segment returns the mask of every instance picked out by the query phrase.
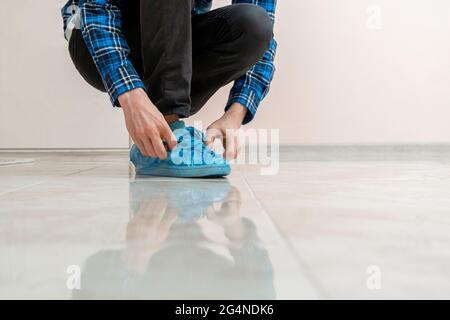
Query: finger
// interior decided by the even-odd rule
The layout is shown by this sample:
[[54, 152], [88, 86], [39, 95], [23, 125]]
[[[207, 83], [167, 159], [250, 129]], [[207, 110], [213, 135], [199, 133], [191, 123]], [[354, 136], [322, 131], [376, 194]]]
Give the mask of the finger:
[[228, 160], [230, 160], [234, 158], [234, 148], [235, 150], [234, 138], [229, 136], [226, 137], [225, 146], [225, 158]]
[[145, 153], [146, 153], [145, 155], [149, 157], [155, 157], [156, 155], [155, 151], [154, 150], [153, 146], [150, 140], [148, 139], [141, 139], [143, 146], [144, 144]]
[[222, 135], [220, 130], [213, 128], [208, 128], [206, 134], [206, 138], [205, 143], [207, 146], [211, 146], [217, 138], [221, 138]]
[[223, 202], [221, 208], [224, 212], [238, 212], [241, 206], [241, 201], [240, 201], [236, 199], [230, 199]]
[[235, 138], [235, 146], [236, 158], [238, 157], [241, 151], [241, 145], [240, 141], [241, 142], [239, 137], [237, 135]]
[[177, 217], [177, 210], [174, 208], [168, 208], [165, 213], [164, 217], [161, 222], [161, 226], [165, 229], [169, 229], [172, 224], [176, 221]]
[[153, 135], [151, 139], [152, 139], [152, 144], [158, 158], [162, 160], [168, 159], [167, 158], [167, 152], [162, 141], [160, 136], [158, 135]]
[[240, 191], [235, 186], [231, 186], [230, 190], [226, 198], [223, 202], [221, 207], [222, 209], [230, 211], [231, 210], [235, 210], [235, 212], [239, 212], [242, 203], [242, 199]]
[[236, 159], [238, 155], [239, 151], [239, 146], [238, 139], [237, 135], [235, 135], [233, 141], [234, 139], [234, 159]]
[[240, 202], [242, 201], [242, 197], [240, 192], [238, 188], [234, 186], [231, 186], [229, 193], [228, 193], [226, 201], [227, 201], [231, 200]]
[[138, 146], [139, 151], [145, 156], [146, 156], [147, 152], [144, 145], [141, 141], [142, 140], [134, 139], [133, 138], [134, 143]]
[[235, 131], [229, 131], [231, 132], [227, 132], [226, 143], [225, 142], [226, 148], [226, 153], [225, 155], [226, 159], [232, 160], [236, 158], [238, 153], [238, 137]]
[[177, 145], [178, 143], [176, 138], [168, 125], [166, 125], [163, 129], [161, 133], [161, 139], [162, 137], [165, 141], [169, 150], [173, 150]]
[[204, 141], [206, 146], [211, 147], [213, 146], [215, 141], [218, 138], [215, 136], [209, 136], [211, 137], [206, 137], [206, 140]]
[[220, 142], [220, 144], [216, 145], [215, 149], [213, 150], [218, 154], [219, 154], [224, 157], [225, 156], [226, 148], [225, 149], [226, 143], [226, 138], [225, 136], [221, 136], [217, 138]]
[[211, 220], [215, 220], [214, 219], [216, 216], [216, 211], [214, 207], [214, 205], [212, 205], [207, 208], [206, 208], [204, 212], [207, 218]]
[[153, 207], [152, 201], [146, 200], [145, 200], [140, 203], [140, 207], [142, 208], [141, 214], [145, 217], [150, 217], [153, 210], [154, 206]]
[[152, 202], [153, 209], [152, 210], [152, 215], [151, 219], [153, 223], [160, 224], [163, 219], [164, 216], [167, 209], [167, 201], [164, 199], [159, 199], [157, 200]]

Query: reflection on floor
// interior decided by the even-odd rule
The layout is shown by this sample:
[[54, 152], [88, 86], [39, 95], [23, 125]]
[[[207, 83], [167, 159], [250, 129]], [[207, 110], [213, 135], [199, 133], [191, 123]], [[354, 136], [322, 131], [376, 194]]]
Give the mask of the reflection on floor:
[[395, 154], [395, 149], [384, 157], [377, 153], [376, 159], [353, 153], [351, 158], [339, 157], [325, 150], [287, 151], [281, 157], [280, 172], [273, 176], [261, 176], [258, 166], [236, 165], [229, 179], [171, 179], [136, 177], [130, 174], [126, 153], [69, 153], [5, 154], [7, 158], [36, 158], [35, 163], [0, 167], [0, 298], [84, 299], [88, 298], [187, 299], [252, 299], [379, 298], [450, 298], [450, 161], [442, 151], [422, 159]]
[[[142, 177], [130, 182], [130, 218], [126, 227], [125, 245], [121, 248], [97, 251], [86, 259], [82, 273], [80, 290], [73, 290], [75, 298], [89, 299], [102, 298], [171, 299], [273, 299], [277, 297], [273, 265], [266, 245], [259, 235], [261, 229], [269, 245], [285, 250], [281, 240], [266, 237], [274, 236], [266, 218], [248, 207], [241, 213], [242, 203], [241, 192], [226, 179], [206, 180], [174, 180], [148, 179]], [[304, 290], [300, 280], [297, 293], [292, 287], [280, 288], [285, 291], [293, 291], [285, 297], [302, 297]], [[290, 257], [282, 258], [289, 262]], [[293, 278], [299, 277], [293, 273]]]

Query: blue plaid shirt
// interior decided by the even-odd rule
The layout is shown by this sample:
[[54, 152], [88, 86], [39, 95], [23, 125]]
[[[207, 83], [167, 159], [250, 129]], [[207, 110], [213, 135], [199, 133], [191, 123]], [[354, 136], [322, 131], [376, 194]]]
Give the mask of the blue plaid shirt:
[[[70, 30], [77, 28], [82, 30], [83, 37], [101, 75], [106, 89], [110, 96], [113, 105], [117, 105], [117, 98], [122, 94], [136, 88], [146, 88], [128, 57], [130, 49], [121, 31], [121, 13], [120, 6], [123, 0], [70, 0], [62, 9], [66, 38], [70, 38]], [[250, 122], [255, 115], [260, 103], [267, 94], [275, 71], [274, 60], [277, 44], [274, 38], [270, 44], [269, 48], [262, 59], [243, 76], [235, 81], [230, 93], [226, 110], [234, 103], [239, 103], [247, 107], [248, 111], [244, 124]], [[270, 19], [274, 21], [276, 5], [276, 0], [232, 0], [232, 3], [249, 3], [261, 6], [268, 12]], [[201, 14], [211, 10], [212, 0], [194, 0], [193, 14]]]

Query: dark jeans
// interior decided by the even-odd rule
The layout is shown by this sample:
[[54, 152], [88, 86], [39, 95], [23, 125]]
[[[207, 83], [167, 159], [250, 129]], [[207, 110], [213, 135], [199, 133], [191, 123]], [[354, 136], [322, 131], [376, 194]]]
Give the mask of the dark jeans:
[[[264, 9], [255, 5], [247, 4], [237, 4], [224, 7], [199, 15], [191, 15], [192, 5], [191, 0], [127, 0], [122, 9], [123, 33], [131, 49], [130, 59], [145, 85], [150, 99], [164, 115], [177, 114], [182, 117], [188, 117], [199, 111], [217, 90], [243, 75], [262, 58], [273, 36], [273, 25]], [[70, 41], [69, 50], [75, 66], [86, 81], [99, 90], [105, 91], [101, 78], [82, 38], [81, 31], [75, 30]]]

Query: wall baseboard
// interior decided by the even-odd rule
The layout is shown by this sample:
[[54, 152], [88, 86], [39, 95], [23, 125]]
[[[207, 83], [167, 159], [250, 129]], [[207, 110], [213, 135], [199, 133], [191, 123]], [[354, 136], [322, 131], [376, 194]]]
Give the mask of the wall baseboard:
[[[450, 151], [450, 143], [446, 144], [435, 144], [432, 143], [428, 144], [307, 144], [295, 145], [289, 144], [281, 145], [279, 146], [281, 151], [294, 151], [301, 150], [305, 151], [307, 150], [316, 151], [323, 150], [332, 151], [330, 150], [339, 151], [347, 151], [351, 150], [356, 151], [373, 151], [377, 150], [383, 152], [387, 151], [391, 152], [424, 150], [433, 151]], [[82, 153], [87, 152], [128, 152], [130, 148], [28, 148], [10, 148], [4, 149], [0, 148], [0, 153], [24, 153], [41, 152], [45, 153], [72, 152]]]
[[52, 149], [0, 149], [0, 153], [94, 153], [115, 152], [119, 153], [124, 152], [129, 152], [129, 149], [127, 148], [104, 149], [100, 148], [87, 149], [85, 148], [77, 148], [63, 149], [56, 148]]
[[[450, 162], [450, 144], [417, 144], [375, 145], [281, 145], [279, 149], [279, 157], [280, 161], [319, 161], [323, 162], [332, 161], [431, 161]], [[129, 149], [123, 148], [118, 149], [4, 149], [0, 149], [0, 155], [5, 155], [9, 157], [36, 157], [54, 154], [81, 155], [88, 154], [101, 156], [103, 155], [114, 154], [127, 157]], [[266, 154], [271, 154], [272, 150], [269, 148], [266, 152]], [[250, 152], [250, 148], [246, 151]]]

